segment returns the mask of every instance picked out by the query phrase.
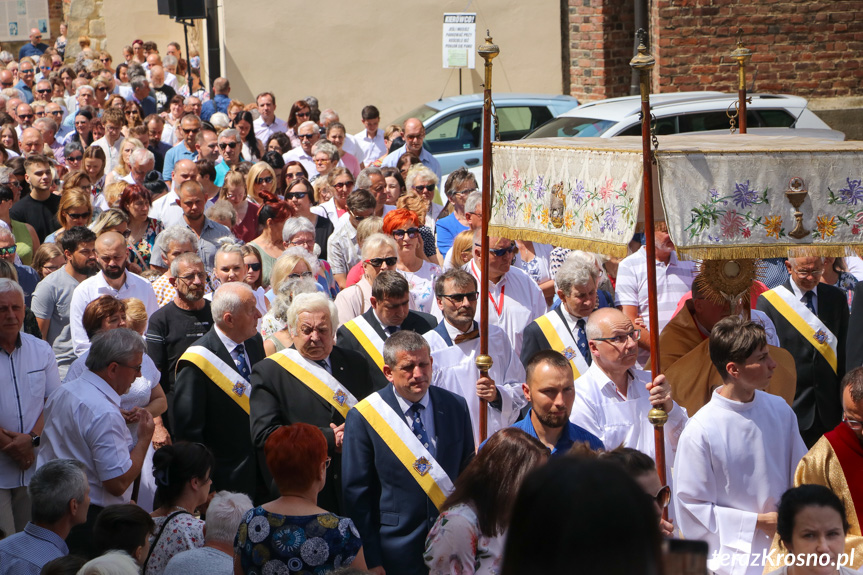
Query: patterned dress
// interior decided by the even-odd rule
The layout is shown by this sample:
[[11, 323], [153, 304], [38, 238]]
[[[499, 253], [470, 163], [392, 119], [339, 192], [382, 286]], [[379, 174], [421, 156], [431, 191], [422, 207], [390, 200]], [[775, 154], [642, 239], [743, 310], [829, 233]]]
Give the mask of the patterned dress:
[[246, 575], [312, 573], [323, 574], [349, 565], [354, 561], [362, 546], [359, 534], [352, 520], [329, 513], [305, 516], [287, 516], [269, 512], [257, 506], [245, 515], [240, 525], [234, 544], [235, 553], [239, 558], [243, 571]]
[[136, 244], [129, 247], [130, 257], [130, 261], [139, 265], [144, 270], [149, 269], [149, 264], [151, 257], [153, 248], [156, 238], [163, 230], [163, 226], [161, 222], [152, 218], [148, 218], [148, 225], [140, 241]]
[[406, 278], [410, 287], [410, 294], [411, 304], [410, 309], [421, 312], [430, 313], [438, 309], [436, 305], [436, 299], [434, 293], [434, 284], [437, 277], [443, 273], [440, 267], [423, 259], [421, 268], [415, 272], [400, 270], [397, 271]]
[[458, 504], [440, 514], [427, 537], [424, 555], [424, 560], [430, 571], [430, 575], [470, 574], [485, 575], [496, 575], [500, 573], [505, 535], [489, 537], [482, 534], [475, 511], [470, 505]]
[[[172, 518], [170, 523], [166, 526], [158, 540], [153, 546], [151, 555], [147, 564], [145, 575], [162, 575], [169, 560], [178, 553], [191, 549], [204, 547], [203, 521], [185, 512]], [[168, 516], [153, 518], [155, 523], [155, 533], [159, 532]]]

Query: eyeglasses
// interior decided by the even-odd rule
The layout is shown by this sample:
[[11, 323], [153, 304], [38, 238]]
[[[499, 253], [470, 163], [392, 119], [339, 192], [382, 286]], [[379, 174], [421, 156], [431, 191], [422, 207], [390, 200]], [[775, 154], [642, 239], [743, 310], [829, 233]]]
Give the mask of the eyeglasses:
[[300, 172], [293, 173], [291, 172], [286, 172], [285, 177], [288, 179], [293, 179], [306, 177]]
[[310, 253], [313, 250], [314, 240], [309, 239], [291, 240], [287, 245], [294, 246], [303, 246], [307, 248]]
[[69, 161], [74, 162], [78, 162], [82, 161], [83, 157], [83, 155], [78, 155], [76, 156], [66, 156], [66, 160]]
[[230, 142], [226, 143], [219, 143], [218, 146], [221, 150], [224, 150], [228, 148], [234, 149], [235, 148], [239, 145], [237, 142]]
[[33, 72], [35, 71], [31, 68], [29, 69], [19, 69], [19, 74], [27, 74], [27, 75], [35, 73]]
[[139, 115], [139, 113], [137, 110], [133, 109], [131, 110], [129, 110], [125, 111], [125, 115]]
[[451, 196], [460, 195], [468, 195], [478, 190], [476, 189], [478, 188], [471, 188], [471, 189], [456, 191], [451, 193]]
[[200, 279], [202, 282], [206, 282], [207, 277], [205, 272], [195, 272], [182, 276], [178, 276], [177, 279], [187, 283], [190, 283], [196, 279]]
[[654, 498], [656, 503], [660, 509], [664, 509], [669, 505], [671, 496], [671, 490], [669, 486], [665, 485], [658, 491]]
[[419, 229], [415, 227], [412, 227], [406, 230], [401, 229], [397, 229], [392, 232], [392, 236], [397, 239], [403, 239], [407, 235], [408, 238], [413, 239], [419, 234]]
[[262, 266], [262, 264], [258, 262], [255, 262], [247, 264], [249, 270], [255, 272], [257, 272], [261, 270]]
[[[497, 257], [501, 257], [511, 252], [516, 253], [518, 252], [518, 248], [515, 244], [511, 244], [510, 246], [502, 248], [496, 249], [489, 249], [489, 253]], [[473, 244], [477, 247], [481, 247], [481, 244]]]
[[309, 139], [313, 138], [315, 134], [298, 134], [297, 137], [301, 139]]
[[62, 110], [58, 110], [54, 111], [46, 112], [52, 115], [58, 116], [62, 116], [63, 113]]
[[0, 247], [0, 256], [8, 255], [12, 255], [16, 253], [17, 249], [17, 245], [13, 244], [13, 245], [6, 247]]
[[305, 271], [307, 272], [289, 274], [288, 277], [290, 279], [311, 278], [313, 275], [311, 271]]
[[349, 212], [350, 214], [358, 223], [370, 217], [374, 214], [371, 214], [363, 216], [359, 216], [353, 213], [354, 212]]
[[628, 333], [604, 338], [592, 338], [594, 341], [607, 342], [619, 345], [625, 344], [627, 340], [631, 339], [637, 342], [640, 337], [640, 330], [634, 330]]
[[392, 267], [396, 265], [398, 258], [396, 257], [389, 257], [385, 258], [372, 258], [363, 261], [375, 268], [379, 268], [382, 264], [386, 263], [387, 267]]
[[[98, 92], [105, 92], [108, 90], [107, 87], [101, 86], [99, 87], [97, 87], [96, 90]], [[42, 93], [42, 91], [39, 92]]]
[[142, 364], [140, 364], [136, 366], [131, 366], [121, 363], [117, 362], [116, 361], [117, 365], [133, 370], [136, 373], [140, 373], [142, 368]]
[[50, 264], [46, 264], [42, 266], [42, 269], [47, 270], [51, 272], [56, 271], [62, 267], [64, 266], [55, 266]]
[[316, 164], [321, 164], [328, 163], [332, 161], [330, 158], [316, 158], [312, 161]]
[[49, 88], [47, 89], [37, 89], [36, 92], [40, 94], [45, 94], [50, 93], [53, 91]]
[[305, 198], [308, 194], [308, 192], [289, 192], [284, 195], [286, 200], [295, 199], [299, 200]]
[[478, 292], [466, 292], [468, 293], [448, 294], [443, 294], [439, 297], [447, 298], [454, 303], [461, 303], [466, 297], [468, 302], [475, 302], [478, 298]]
[[99, 60], [103, 63], [108, 63], [112, 61], [110, 58], [102, 58]]
[[199, 127], [197, 128], [182, 128], [183, 132], [187, 134], [195, 134], [201, 131]]
[[77, 220], [82, 219], [89, 219], [92, 215], [88, 212], [85, 212], [81, 213], [66, 213], [67, 218], [69, 219], [73, 219]]
[[847, 415], [843, 415], [843, 420], [851, 429], [855, 431], [859, 431], [863, 430], [863, 422], [847, 418]]
[[34, 116], [34, 114], [30, 113], [32, 114], [18, 114], [18, 117], [23, 120], [32, 119]]
[[354, 182], [348, 181], [350, 182], [337, 182], [332, 186], [339, 189], [343, 188], [352, 187], [354, 186]]
[[413, 189], [418, 192], [421, 192], [425, 191], [430, 192], [434, 191], [434, 190], [436, 186], [434, 185], [415, 185], [414, 184]]
[[819, 278], [823, 275], [824, 271], [822, 270], [798, 270], [794, 270], [795, 275], [799, 278], [804, 278], [808, 277]]
[[264, 177], [260, 177], [255, 179], [255, 183], [258, 184], [269, 184], [273, 183], [274, 180], [272, 176], [266, 176]]
[[126, 229], [125, 231], [121, 232], [124, 238], [128, 239], [131, 236], [132, 232], [130, 229]]
[[0, 86], [1, 86], [4, 88], [12, 87], [15, 84], [12, 82], [0, 82]]
[[295, 116], [299, 118], [300, 117], [310, 117], [310, 111], [299, 111], [297, 112], [296, 112]]

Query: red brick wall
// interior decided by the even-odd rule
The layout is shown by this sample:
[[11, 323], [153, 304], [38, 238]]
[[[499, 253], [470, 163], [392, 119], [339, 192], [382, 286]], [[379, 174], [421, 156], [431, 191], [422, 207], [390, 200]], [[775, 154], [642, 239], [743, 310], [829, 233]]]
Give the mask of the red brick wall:
[[[806, 97], [831, 97], [859, 95], [863, 80], [863, 0], [651, 0], [650, 5], [651, 51], [658, 61], [652, 77], [653, 91], [714, 90], [733, 92], [737, 90], [737, 65], [728, 55], [735, 47], [738, 27], [743, 29], [743, 42], [754, 54], [748, 70], [748, 86], [755, 80], [755, 91], [789, 93]], [[625, 95], [629, 92], [629, 62], [632, 42], [632, 0], [569, 0], [571, 60], [571, 94], [585, 101]]]

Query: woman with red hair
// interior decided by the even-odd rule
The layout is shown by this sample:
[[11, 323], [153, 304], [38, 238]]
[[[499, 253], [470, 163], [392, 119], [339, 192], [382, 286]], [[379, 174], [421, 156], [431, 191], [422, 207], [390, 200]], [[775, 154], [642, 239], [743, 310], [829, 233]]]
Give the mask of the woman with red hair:
[[262, 273], [261, 280], [263, 288], [268, 288], [270, 284], [270, 276], [272, 268], [276, 260], [284, 251], [284, 243], [282, 235], [282, 231], [286, 220], [294, 215], [294, 210], [289, 203], [268, 192], [264, 191], [259, 193], [263, 202], [258, 213], [258, 227], [260, 235], [248, 244], [258, 249], [262, 260]]
[[127, 240], [130, 253], [130, 260], [144, 270], [149, 269], [149, 264], [156, 237], [163, 229], [161, 222], [148, 216], [152, 203], [149, 191], [138, 185], [133, 184], [126, 187], [118, 201], [118, 207], [129, 216], [128, 228], [131, 233]]
[[408, 281], [410, 288], [411, 309], [432, 314], [439, 318], [441, 313], [435, 303], [434, 284], [436, 279], [442, 272], [440, 267], [423, 259], [423, 244], [420, 234], [421, 223], [417, 214], [407, 209], [401, 208], [388, 212], [385, 216], [383, 222], [383, 232], [393, 237], [398, 245], [398, 262], [396, 268]]
[[267, 465], [281, 496], [277, 499], [248, 511], [240, 524], [234, 546], [235, 554], [235, 572], [250, 575], [266, 573], [293, 573], [306, 572], [325, 573], [344, 566], [360, 570], [366, 569], [360, 536], [352, 520], [328, 512], [317, 505], [317, 495], [323, 489], [330, 460], [327, 456], [327, 442], [322, 432], [316, 427], [302, 422], [277, 428], [266, 440], [264, 451]]

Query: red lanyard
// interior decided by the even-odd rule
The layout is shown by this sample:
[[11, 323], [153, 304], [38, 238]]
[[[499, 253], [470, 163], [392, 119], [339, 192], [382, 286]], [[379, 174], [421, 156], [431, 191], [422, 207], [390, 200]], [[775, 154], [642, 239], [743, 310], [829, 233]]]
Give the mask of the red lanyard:
[[[492, 306], [500, 318], [503, 307], [505, 296], [505, 284], [501, 288], [501, 293], [499, 301], [495, 303], [495, 300], [491, 292], [489, 292], [489, 298]], [[473, 261], [471, 261], [471, 265], [477, 276], [480, 275], [476, 269], [476, 267]]]

